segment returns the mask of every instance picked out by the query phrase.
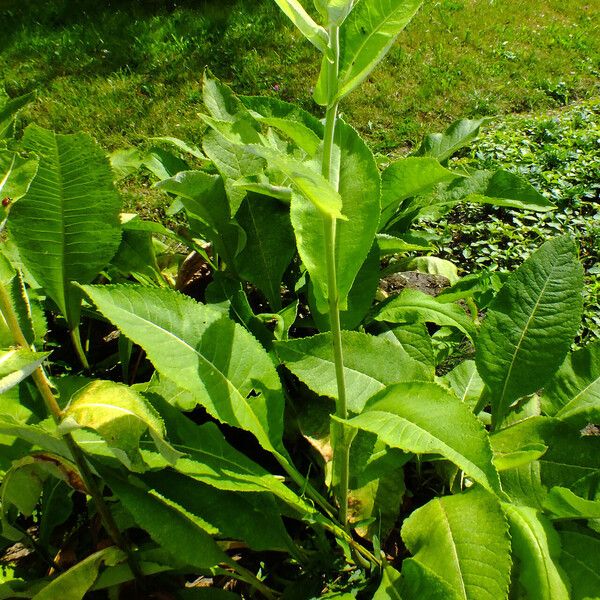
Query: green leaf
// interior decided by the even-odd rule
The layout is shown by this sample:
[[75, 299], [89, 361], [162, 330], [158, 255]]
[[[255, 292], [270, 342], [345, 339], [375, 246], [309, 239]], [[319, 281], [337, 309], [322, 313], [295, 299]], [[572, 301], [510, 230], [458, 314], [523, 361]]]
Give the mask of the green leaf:
[[500, 483], [497, 472], [492, 462], [492, 452], [487, 432], [481, 423], [468, 408], [446, 389], [434, 383], [420, 382], [397, 383], [370, 399], [361, 414], [345, 422], [350, 426], [375, 433], [389, 446], [418, 454], [431, 453], [440, 454], [463, 470], [468, 477], [481, 484], [488, 490], [500, 493]]
[[281, 307], [281, 282], [283, 275], [295, 253], [296, 247], [288, 209], [283, 205], [264, 196], [249, 194], [243, 202], [236, 216], [236, 220], [246, 233], [246, 244], [235, 260], [236, 269], [240, 276], [253, 284], [262, 291], [273, 309], [278, 311]]
[[386, 563], [383, 568], [383, 570], [380, 584], [372, 599], [373, 600], [402, 600], [399, 589], [401, 576], [399, 572]]
[[326, 30], [315, 22], [307, 13], [298, 0], [274, 0], [279, 7], [304, 36], [307, 39], [323, 54], [329, 54], [328, 44], [330, 40]]
[[430, 569], [449, 584], [459, 598], [467, 600], [496, 600], [507, 598], [511, 573], [510, 542], [506, 519], [496, 498], [480, 490], [457, 495], [436, 498], [412, 513], [403, 524], [401, 534], [408, 549], [419, 563]]
[[64, 523], [69, 517], [73, 510], [73, 505], [72, 498], [73, 490], [65, 481], [58, 479], [49, 479], [44, 482], [42, 493], [40, 508], [39, 527], [39, 541], [42, 547], [48, 547], [51, 541], [51, 537], [55, 529]]
[[169, 462], [174, 462], [181, 455], [166, 442], [164, 423], [156, 412], [141, 395], [128, 386], [109, 381], [96, 380], [86, 386], [75, 394], [64, 411], [64, 417], [59, 429], [67, 431], [80, 427], [92, 429], [105, 439], [111, 449], [124, 452], [133, 464], [139, 463], [139, 448], [140, 438], [148, 431], [159, 450]]
[[314, 157], [321, 144], [321, 139], [308, 127], [302, 123], [284, 118], [272, 117], [260, 117], [258, 121], [279, 130], [292, 140], [298, 147], [305, 151], [310, 158]]
[[461, 401], [466, 403], [469, 407], [474, 408], [478, 401], [484, 389], [485, 384], [479, 375], [474, 361], [470, 360], [465, 360], [448, 373], [441, 378], [441, 382], [451, 389]]
[[205, 407], [210, 414], [220, 421], [253, 433], [265, 449], [285, 454], [281, 440], [283, 428], [283, 398], [279, 378], [268, 355], [251, 335], [220, 312], [173, 291], [143, 288], [135, 286], [85, 286], [84, 289], [103, 315], [116, 325], [128, 338], [145, 349], [150, 359], [160, 374], [176, 382], [184, 389], [194, 394], [197, 402]]
[[[344, 367], [349, 411], [356, 413], [361, 412], [368, 399], [388, 386], [401, 381], [431, 381], [432, 374], [427, 367], [411, 358], [401, 346], [383, 338], [371, 336], [365, 333], [342, 331], [342, 342], [344, 349]], [[275, 350], [279, 358], [289, 370], [318, 394], [336, 399], [338, 394], [335, 373], [331, 333], [325, 333], [314, 336], [275, 343]]]
[[547, 242], [526, 260], [522, 266], [511, 275], [492, 303], [478, 337], [476, 347], [476, 362], [479, 373], [492, 392], [492, 409], [496, 422], [500, 423], [512, 403], [519, 398], [532, 393], [544, 386], [563, 361], [580, 324], [582, 309], [583, 270], [577, 259], [573, 242], [564, 236]]
[[24, 349], [13, 349], [15, 350], [0, 351], [0, 394], [5, 392], [22, 381], [37, 369], [50, 353], [48, 352], [34, 352]]
[[17, 245], [24, 264], [58, 306], [71, 327], [78, 326], [80, 291], [72, 286], [71, 282], [89, 283], [110, 260], [118, 249], [121, 235], [120, 214], [121, 202], [112, 182], [112, 173], [103, 152], [91, 138], [85, 134], [58, 135], [33, 125], [27, 128], [23, 140], [24, 147], [38, 155], [40, 159], [38, 171], [26, 195], [12, 207], [9, 220], [9, 232]]
[[435, 369], [435, 363], [433, 349], [430, 336], [425, 325], [420, 323], [391, 326], [382, 323], [378, 325], [379, 336], [390, 340], [395, 344], [401, 345], [411, 358], [420, 362], [431, 376], [428, 380], [433, 377]]
[[389, 50], [399, 33], [405, 28], [422, 4], [422, 0], [361, 0], [346, 19], [340, 29], [340, 38], [341, 52], [339, 69], [338, 88], [336, 99], [341, 99], [364, 81]]
[[436, 184], [450, 182], [463, 177], [443, 167], [435, 158], [427, 157], [408, 157], [397, 161], [389, 165], [382, 173], [382, 212], [380, 227], [386, 226], [403, 200], [429, 192]]
[[230, 564], [231, 560], [218, 546], [207, 531], [208, 525], [202, 520], [163, 497], [134, 478], [127, 480], [107, 469], [95, 465], [102, 478], [140, 527], [146, 530], [153, 540], [171, 554], [178, 564], [184, 563], [199, 569], [207, 569], [222, 563]]
[[559, 564], [561, 552], [560, 538], [548, 520], [541, 514], [533, 508], [514, 505], [505, 505], [505, 511], [510, 524], [510, 533], [512, 541], [513, 556], [519, 561], [519, 580], [529, 597], [541, 600], [570, 600], [568, 578]]
[[444, 277], [449, 281], [451, 285], [455, 283], [459, 280], [458, 269], [455, 264], [447, 260], [434, 256], [418, 256], [414, 257], [408, 257], [400, 259], [391, 263], [382, 274], [388, 275], [392, 270], [395, 272], [404, 272], [411, 271], [437, 275]]
[[600, 538], [588, 529], [571, 525], [566, 529], [559, 531], [562, 548], [560, 562], [567, 574], [571, 583], [571, 600], [598, 600], [600, 596]]
[[435, 250], [428, 240], [415, 235], [407, 234], [396, 236], [392, 236], [385, 234], [377, 234], [376, 239], [382, 258], [389, 255], [398, 254], [406, 252]]
[[[372, 153], [354, 129], [339, 120], [336, 127], [332, 180], [341, 197], [341, 209], [347, 220], [336, 222], [336, 262], [337, 284], [341, 310], [347, 309], [347, 298], [357, 274], [372, 248], [379, 217], [380, 178]], [[328, 278], [322, 213], [303, 199], [294, 196], [291, 205], [291, 217], [296, 236], [299, 254], [311, 277], [318, 309], [323, 313], [327, 312]]]
[[18, 153], [5, 150], [0, 150], [0, 194], [3, 198], [6, 197], [10, 198], [13, 202], [25, 195], [29, 188], [31, 183], [37, 172], [38, 166], [38, 160], [35, 158], [23, 158]]
[[414, 156], [426, 156], [434, 158], [443, 163], [460, 149], [470, 144], [479, 134], [480, 127], [488, 120], [484, 118], [475, 120], [462, 119], [455, 122], [443, 133], [428, 134], [424, 139], [420, 147], [414, 154]]
[[0, 140], [9, 138], [13, 136], [16, 117], [21, 109], [34, 100], [35, 96], [35, 92], [31, 92], [26, 94], [13, 98], [3, 103], [3, 104], [0, 108]]
[[149, 488], [149, 493], [156, 494], [165, 500], [208, 523], [215, 529], [213, 535], [224, 538], [245, 541], [253, 550], [260, 551], [274, 550], [287, 551], [293, 544], [286, 531], [276, 504], [272, 496], [264, 493], [260, 494], [234, 491], [223, 491], [217, 488], [203, 484], [189, 477], [167, 470], [147, 473], [140, 478]]
[[402, 600], [423, 600], [425, 597], [428, 600], [457, 600], [461, 597], [447, 582], [428, 567], [413, 558], [407, 558], [402, 563], [402, 570], [399, 590], [400, 590]]
[[549, 492], [543, 505], [546, 512], [550, 513], [550, 517], [554, 520], [573, 519], [600, 519], [600, 501], [596, 500], [588, 500], [581, 498], [568, 489], [561, 487], [553, 487]]
[[546, 414], [574, 423], [583, 427], [588, 423], [600, 422], [600, 340], [588, 346], [569, 355], [563, 364], [545, 388], [542, 397], [542, 408]]
[[68, 570], [62, 573], [34, 596], [32, 600], [55, 600], [59, 598], [63, 600], [82, 600], [93, 585], [97, 578], [102, 565], [113, 566], [125, 560], [127, 555], [117, 547], [112, 546], [103, 549], [87, 557]]
[[378, 321], [386, 321], [394, 323], [416, 323], [431, 322], [441, 326], [450, 326], [458, 329], [472, 339], [476, 338], [477, 330], [475, 325], [460, 306], [452, 304], [438, 302], [435, 298], [417, 290], [406, 289], [397, 296], [386, 302], [380, 304], [372, 318]]
[[[51, 430], [44, 424], [26, 424], [14, 416], [9, 414], [0, 414], [0, 434], [16, 437], [25, 441], [34, 446], [58, 455], [69, 456], [69, 453], [63, 440], [55, 431], [55, 427]], [[6, 404], [3, 397], [3, 411], [7, 410]]]

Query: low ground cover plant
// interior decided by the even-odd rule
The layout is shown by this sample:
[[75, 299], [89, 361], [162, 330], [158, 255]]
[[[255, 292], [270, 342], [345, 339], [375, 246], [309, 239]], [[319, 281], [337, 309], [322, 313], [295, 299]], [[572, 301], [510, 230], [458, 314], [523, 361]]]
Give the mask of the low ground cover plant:
[[[295, 0], [275, 2], [322, 55], [321, 73], [313, 95], [326, 112], [324, 121], [277, 98], [239, 96], [207, 70], [202, 83], [208, 133], [200, 140], [162, 139], [178, 152], [123, 150], [107, 158], [87, 134], [61, 135], [31, 124], [19, 140], [11, 139], [15, 113], [29, 98], [18, 99], [0, 109], [2, 187], [5, 232], [0, 259], [0, 329], [1, 539], [3, 547], [27, 556], [15, 562], [0, 589], [3, 598], [165, 597], [366, 598], [563, 599], [596, 597], [600, 584], [598, 423], [600, 374], [599, 342], [569, 352], [582, 320], [583, 271], [575, 243], [565, 235], [548, 240], [507, 277], [484, 272], [460, 278], [454, 264], [431, 255], [431, 241], [413, 227], [423, 217], [433, 218], [466, 201], [542, 215], [556, 206], [519, 175], [503, 168], [453, 164], [450, 159], [478, 135], [482, 120], [460, 120], [442, 134], [428, 135], [412, 155], [381, 166], [357, 132], [338, 115], [339, 101], [362, 84], [421, 6], [420, 0], [315, 0], [319, 23]], [[112, 179], [142, 166], [151, 171], [184, 224], [175, 231], [124, 212]], [[442, 276], [449, 284], [436, 296], [393, 284], [398, 273], [423, 272]], [[449, 370], [447, 360], [459, 347], [473, 354]]]

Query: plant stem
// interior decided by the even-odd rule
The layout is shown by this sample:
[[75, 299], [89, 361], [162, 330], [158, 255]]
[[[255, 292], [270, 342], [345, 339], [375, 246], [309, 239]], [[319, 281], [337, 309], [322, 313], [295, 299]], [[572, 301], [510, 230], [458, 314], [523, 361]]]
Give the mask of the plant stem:
[[[114, 543], [120, 547], [127, 555], [131, 570], [138, 579], [143, 576], [138, 563], [129, 545], [123, 537], [110, 512], [104, 500], [102, 493], [95, 480], [85, 456], [71, 435], [68, 433], [63, 436], [88, 492], [94, 501], [105, 528]], [[57, 424], [61, 423], [62, 411], [52, 390], [48, 379], [41, 365], [32, 373], [32, 377], [49, 413]], [[0, 281], [0, 311], [4, 317], [14, 339], [17, 344], [23, 348], [30, 348], [22, 330], [8, 294], [4, 286]]]
[[81, 338], [80, 334], [79, 325], [77, 325], [70, 330], [70, 336], [75, 350], [78, 358], [81, 364], [85, 371], [89, 371], [90, 367], [84, 350], [81, 342]]
[[226, 570], [222, 570], [222, 573], [226, 575], [231, 576], [252, 586], [264, 596], [268, 600], [275, 600], [276, 596], [274, 592], [265, 584], [259, 579], [249, 570], [242, 566], [237, 562], [232, 560], [229, 566], [233, 569], [233, 573], [229, 572]]

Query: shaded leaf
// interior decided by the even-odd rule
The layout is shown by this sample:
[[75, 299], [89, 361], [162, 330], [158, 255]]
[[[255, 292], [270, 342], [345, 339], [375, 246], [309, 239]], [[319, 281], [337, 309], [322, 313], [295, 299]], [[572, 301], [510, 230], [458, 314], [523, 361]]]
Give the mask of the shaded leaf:
[[588, 529], [571, 525], [559, 532], [562, 548], [560, 560], [561, 565], [567, 573], [571, 584], [571, 600], [597, 600], [600, 596], [600, 538]]
[[561, 487], [553, 487], [549, 492], [544, 503], [544, 508], [546, 512], [550, 513], [550, 517], [554, 520], [571, 519], [600, 519], [600, 501], [596, 500], [587, 500], [580, 497], [575, 494], [569, 489]]

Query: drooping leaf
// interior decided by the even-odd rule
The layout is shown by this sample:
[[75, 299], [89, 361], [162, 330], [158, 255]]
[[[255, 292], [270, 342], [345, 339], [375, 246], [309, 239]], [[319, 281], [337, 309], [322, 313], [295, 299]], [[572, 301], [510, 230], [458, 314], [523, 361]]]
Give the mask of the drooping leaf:
[[433, 382], [396, 383], [370, 399], [362, 413], [346, 422], [349, 426], [374, 433], [389, 446], [399, 448], [407, 452], [440, 454], [463, 470], [465, 474], [491, 491], [500, 493], [500, 483], [497, 472], [492, 462], [492, 453], [488, 435], [480, 421], [474, 416], [467, 406], [446, 389]]
[[444, 133], [428, 134], [424, 139], [420, 147], [414, 154], [414, 156], [426, 156], [434, 158], [443, 163], [460, 149], [468, 145], [479, 135], [479, 131], [481, 127], [486, 121], [486, 119], [469, 120], [470, 119], [462, 119], [453, 123]]
[[121, 233], [119, 214], [121, 201], [112, 183], [112, 174], [104, 154], [92, 139], [85, 134], [58, 135], [33, 125], [27, 128], [23, 140], [25, 148], [37, 154], [40, 159], [38, 171], [26, 195], [13, 205], [9, 220], [9, 232], [18, 246], [21, 259], [47, 293], [59, 307], [71, 327], [78, 325], [80, 291], [72, 286], [71, 281], [89, 283], [109, 261], [118, 249]]
[[563, 361], [580, 324], [582, 305], [583, 270], [576, 257], [574, 243], [565, 237], [559, 237], [547, 242], [538, 250], [515, 272], [511, 275], [491, 305], [478, 337], [476, 347], [476, 360], [478, 371], [492, 393], [492, 410], [497, 422], [501, 422], [509, 407], [514, 401], [539, 389], [547, 382]]
[[467, 600], [497, 600], [507, 597], [511, 572], [510, 543], [506, 519], [496, 498], [480, 490], [474, 490], [459, 495], [436, 498], [414, 512], [404, 522], [401, 533], [407, 547], [417, 561], [430, 569], [448, 583], [458, 597]]
[[[380, 178], [372, 153], [354, 129], [340, 121], [336, 126], [332, 181], [341, 198], [341, 211], [348, 220], [336, 222], [336, 245], [335, 250], [337, 285], [341, 310], [347, 309], [347, 298], [354, 281], [372, 247], [379, 217]], [[323, 313], [327, 312], [328, 281], [323, 219], [318, 209], [301, 198], [294, 197], [291, 206], [291, 216], [300, 256], [311, 277], [318, 309]]]
[[441, 166], [436, 158], [426, 157], [408, 157], [392, 163], [382, 172], [382, 214], [380, 222], [380, 228], [384, 227], [393, 216], [399, 205], [403, 200], [429, 192], [433, 187], [440, 183], [449, 182], [461, 178], [461, 176]]
[[5, 150], [0, 150], [0, 194], [3, 198], [7, 197], [13, 202], [25, 195], [28, 190], [31, 183], [37, 172], [38, 166], [38, 160], [35, 158], [23, 158], [18, 153]]
[[288, 209], [280, 203], [255, 194], [249, 194], [240, 207], [236, 216], [236, 220], [246, 233], [246, 245], [235, 259], [236, 269], [240, 276], [249, 281], [262, 291], [273, 309], [278, 311], [281, 307], [281, 280], [295, 252], [295, 242]]
[[304, 36], [307, 39], [319, 50], [324, 54], [329, 54], [328, 46], [329, 38], [326, 30], [317, 24], [304, 9], [298, 0], [274, 0], [279, 7]]
[[571, 600], [597, 600], [600, 596], [600, 537], [589, 529], [570, 524], [569, 526], [559, 531], [561, 546], [560, 564], [568, 575], [571, 585]]
[[96, 380], [86, 386], [75, 394], [64, 411], [64, 417], [60, 427], [64, 432], [79, 427], [92, 429], [102, 436], [111, 448], [125, 453], [134, 464], [139, 461], [139, 443], [142, 435], [148, 432], [158, 448], [168, 461], [173, 462], [181, 455], [171, 447], [165, 439], [165, 428], [161, 418], [147, 401], [138, 393], [128, 386], [109, 381]]
[[63, 600], [81, 600], [85, 597], [97, 578], [102, 565], [113, 566], [125, 560], [126, 556], [122, 550], [114, 546], [110, 546], [91, 555], [79, 562], [68, 570], [62, 573], [34, 596], [32, 600], [55, 600], [59, 597]]
[[265, 449], [285, 453], [281, 441], [283, 426], [283, 399], [280, 382], [272, 362], [260, 345], [251, 335], [220, 312], [170, 290], [147, 289], [134, 286], [85, 286], [85, 291], [103, 314], [130, 339], [144, 348], [158, 372], [194, 395], [198, 403], [204, 406], [210, 414], [222, 422], [244, 429], [254, 434]]
[[50, 353], [48, 352], [35, 352], [25, 349], [13, 349], [15, 350], [0, 351], [0, 394], [5, 392], [22, 381], [37, 369]]
[[[21, 421], [13, 415], [1, 413], [0, 416], [0, 434], [11, 436], [24, 440], [33, 446], [61, 456], [69, 456], [69, 453], [64, 442], [55, 429], [46, 424], [28, 424]], [[4, 405], [1, 409], [6, 410]]]
[[479, 375], [474, 361], [470, 360], [466, 360], [461, 363], [451, 371], [441, 378], [442, 382], [451, 388], [458, 397], [469, 406], [474, 408], [484, 389], [484, 385], [483, 381]]
[[406, 289], [397, 296], [379, 306], [372, 318], [378, 321], [385, 321], [393, 323], [416, 323], [431, 322], [441, 326], [449, 326], [457, 328], [472, 339], [477, 335], [477, 328], [461, 307], [453, 304], [441, 303], [431, 296], [417, 290]]
[[362, 0], [355, 7], [343, 23], [340, 30], [341, 55], [339, 69], [338, 88], [336, 98], [341, 99], [349, 93], [363, 81], [383, 58], [394, 42], [399, 33], [405, 28], [422, 4], [422, 0]]
[[140, 527], [146, 530], [153, 540], [171, 554], [177, 564], [186, 564], [199, 569], [211, 568], [221, 563], [229, 563], [230, 559], [219, 547], [206, 530], [211, 527], [199, 518], [164, 498], [135, 479], [127, 480], [121, 475], [96, 465], [102, 478]]
[[[410, 357], [402, 347], [384, 338], [371, 336], [365, 333], [344, 331], [341, 336], [344, 350], [344, 367], [349, 411], [356, 413], [360, 413], [368, 399], [388, 386], [401, 381], [431, 381], [432, 373], [424, 366]], [[276, 354], [287, 368], [319, 395], [328, 396], [335, 399], [338, 395], [335, 373], [331, 334], [325, 333], [310, 337], [275, 343]]]
[[542, 514], [532, 508], [514, 505], [505, 505], [505, 512], [509, 520], [513, 554], [519, 560], [519, 581], [530, 597], [542, 600], [570, 600], [568, 578], [559, 564], [561, 552], [561, 545], [559, 536], [550, 523]]
[[600, 422], [600, 340], [582, 349], [569, 355], [558, 371], [546, 386], [542, 395], [542, 407], [545, 413], [563, 420], [567, 420], [583, 427], [588, 423]]
[[600, 519], [600, 501], [596, 500], [587, 500], [580, 497], [575, 494], [569, 489], [561, 487], [553, 487], [549, 492], [544, 503], [544, 508], [546, 512], [550, 513], [550, 517], [554, 520], [573, 519]]

